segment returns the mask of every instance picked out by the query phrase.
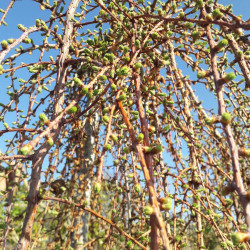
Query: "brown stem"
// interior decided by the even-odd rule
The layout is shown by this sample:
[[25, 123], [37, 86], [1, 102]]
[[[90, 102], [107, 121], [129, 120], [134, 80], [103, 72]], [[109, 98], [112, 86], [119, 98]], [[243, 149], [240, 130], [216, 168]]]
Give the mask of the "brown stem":
[[[116, 106], [116, 104], [114, 104], [111, 109], [110, 113], [109, 122], [107, 127], [107, 131], [104, 143], [104, 145], [108, 143], [111, 132], [111, 127], [113, 114]], [[97, 176], [97, 182], [100, 182], [101, 181], [101, 177], [105, 155], [106, 150], [103, 148], [98, 167]]]
[[34, 27], [33, 27], [29, 29], [24, 32], [23, 33], [19, 38], [15, 40], [12, 44], [8, 45], [7, 49], [2, 51], [0, 54], [0, 64], [2, 61], [10, 50], [13, 48], [14, 48], [26, 38], [29, 34], [37, 31], [41, 29], [40, 28]]
[[123, 118], [126, 124], [129, 131], [131, 143], [135, 148], [138, 154], [139, 159], [144, 175], [147, 187], [148, 187], [149, 192], [149, 196], [151, 204], [154, 209], [154, 215], [163, 240], [163, 249], [167, 250], [170, 249], [169, 246], [169, 240], [166, 231], [165, 225], [162, 217], [157, 199], [157, 194], [155, 190], [153, 181], [151, 178], [147, 164], [144, 155], [142, 147], [140, 144], [137, 144], [136, 139], [135, 133], [127, 115], [125, 110], [124, 109], [121, 101], [118, 101], [118, 106], [123, 116]]
[[[24, 221], [21, 235], [18, 243], [14, 249], [28, 249], [31, 240], [32, 230], [33, 225], [39, 201], [38, 197], [40, 185], [40, 178], [43, 161], [47, 154], [49, 149], [47, 145], [43, 144], [35, 153], [32, 162], [32, 170], [30, 186], [29, 193], [27, 199], [28, 201], [27, 210]], [[71, 42], [73, 30], [73, 24], [70, 19], [74, 17], [74, 14], [81, 0], [73, 0], [69, 5], [66, 18], [67, 20], [63, 39], [64, 43], [62, 47], [58, 62], [57, 83], [55, 90], [55, 99], [53, 123], [58, 124], [57, 121], [62, 115], [65, 111], [65, 109], [63, 113], [64, 93], [64, 88], [65, 80], [67, 69], [64, 65], [65, 60], [68, 56], [69, 51], [69, 47]], [[51, 136], [55, 142], [59, 136], [60, 130], [60, 126], [50, 128], [51, 135]], [[38, 144], [37, 138], [31, 143]], [[73, 101], [67, 108], [74, 105]], [[42, 138], [42, 132], [38, 137]], [[61, 111], [62, 113], [58, 115]]]
[[0, 21], [0, 27], [4, 21], [4, 19], [5, 19], [7, 14], [10, 9], [10, 7], [11, 9], [13, 5], [15, 1], [16, 0], [12, 0], [9, 4], [7, 8], [4, 12], [2, 17]]
[[[232, 34], [230, 38], [231, 39], [228, 39], [230, 47], [231, 47], [234, 53], [235, 57], [236, 58], [243, 75], [245, 79], [245, 88], [250, 88], [250, 71], [246, 61], [243, 57], [238, 56], [238, 54], [239, 50], [240, 50], [238, 45], [233, 36]], [[223, 29], [226, 34], [227, 30], [226, 27], [225, 29], [224, 27]]]
[[[138, 73], [134, 73], [135, 91], [136, 97], [136, 101], [137, 109], [139, 112], [140, 119], [141, 123], [141, 129], [144, 135], [144, 145], [146, 146], [150, 146], [149, 133], [148, 129], [148, 125], [142, 102], [141, 94], [141, 90], [140, 85], [141, 87], [141, 82], [140, 77]], [[158, 237], [156, 219], [154, 214], [152, 214], [150, 218], [151, 232], [151, 240], [150, 245], [151, 249], [158, 249]], [[154, 186], [154, 181], [152, 163], [152, 155], [150, 154], [145, 154], [145, 156], [146, 164], [150, 174], [150, 177]], [[150, 203], [153, 204], [153, 202], [151, 199]]]
[[163, 20], [167, 23], [172, 22], [182, 22], [185, 20], [186, 22], [190, 22], [198, 24], [202, 26], [211, 24], [215, 24], [221, 26], [227, 27], [233, 30], [238, 29], [236, 28], [241, 28], [246, 30], [250, 30], [250, 24], [246, 23], [232, 23], [216, 20], [210, 21], [203, 19], [184, 18], [168, 18], [158, 15], [144, 14], [146, 15], [139, 15], [134, 17], [135, 19], [146, 18], [154, 18], [159, 20]]
[[[228, 125], [223, 125], [224, 131], [225, 132], [230, 151], [233, 171], [233, 178], [235, 183], [235, 187], [240, 199], [242, 205], [245, 218], [248, 229], [250, 232], [250, 207], [248, 202], [245, 197], [245, 190], [241, 176], [240, 166], [238, 156], [238, 149], [235, 141], [233, 135], [232, 130], [230, 124], [226, 124]], [[214, 49], [215, 45], [210, 28], [209, 26], [206, 26], [206, 31], [208, 39], [209, 44], [211, 49], [211, 65], [215, 83], [216, 87], [217, 96], [218, 102], [218, 114], [220, 115], [226, 112], [225, 103], [223, 95], [223, 86], [220, 81], [220, 78], [217, 63], [217, 58], [216, 53]], [[203, 11], [203, 17], [205, 14]]]

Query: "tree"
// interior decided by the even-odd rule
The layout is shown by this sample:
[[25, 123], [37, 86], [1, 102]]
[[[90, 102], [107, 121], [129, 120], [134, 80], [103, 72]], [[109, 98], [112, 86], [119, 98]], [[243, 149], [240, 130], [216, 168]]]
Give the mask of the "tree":
[[[243, 33], [250, 30], [250, 23], [233, 14], [231, 5], [224, 6], [213, 0], [153, 1], [87, 1], [73, 0], [69, 3], [59, 0], [54, 2], [34, 0], [47, 15], [47, 20], [36, 19], [30, 28], [17, 24], [21, 34], [3, 34], [4, 38], [1, 42], [0, 61], [1, 86], [2, 92], [0, 116], [2, 127], [0, 133], [4, 141], [1, 146], [1, 188], [2, 213], [0, 226], [3, 248], [27, 249], [31, 247], [55, 249], [97, 248], [102, 249], [135, 248], [150, 249], [210, 248], [237, 249], [249, 247], [250, 233], [249, 119], [247, 90], [250, 86], [249, 58], [250, 52], [248, 35]], [[3, 10], [0, 25], [6, 25], [5, 18], [18, 2], [12, 0], [7, 8]], [[195, 95], [196, 89], [201, 97]]]

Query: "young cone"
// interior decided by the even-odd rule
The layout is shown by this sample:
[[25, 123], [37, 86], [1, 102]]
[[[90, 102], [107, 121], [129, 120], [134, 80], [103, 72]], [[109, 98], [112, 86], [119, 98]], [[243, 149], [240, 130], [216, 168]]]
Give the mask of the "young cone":
[[144, 207], [143, 212], [145, 215], [149, 215], [153, 214], [154, 210], [152, 206], [148, 205]]
[[235, 245], [237, 245], [250, 239], [249, 238], [249, 237], [246, 233], [242, 232], [236, 232], [232, 234], [231, 237], [234, 244]]

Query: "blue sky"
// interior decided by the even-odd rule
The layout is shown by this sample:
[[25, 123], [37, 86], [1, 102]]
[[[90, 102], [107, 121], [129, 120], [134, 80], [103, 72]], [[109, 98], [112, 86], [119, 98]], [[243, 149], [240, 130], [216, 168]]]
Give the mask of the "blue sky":
[[[18, 24], [22, 24], [28, 27], [35, 25], [35, 20], [38, 19], [48, 20], [49, 16], [49, 11], [45, 10], [41, 11], [38, 3], [31, 0], [17, 0], [14, 4], [14, 6], [9, 12], [5, 21], [9, 24], [6, 27], [2, 25], [0, 29], [0, 42], [4, 39], [13, 38], [18, 38], [22, 33], [17, 27]], [[233, 4], [233, 13], [237, 15], [242, 14], [244, 20], [249, 19], [250, 0], [220, 0], [217, 2], [226, 5]], [[208, 92], [202, 84], [198, 85], [198, 83], [195, 87], [196, 91], [196, 95], [199, 96], [200, 100], [204, 100], [203, 106], [208, 109], [217, 107], [217, 103], [212, 93], [209, 93], [210, 96], [208, 98]], [[34, 60], [34, 63], [37, 59], [38, 53], [35, 53], [31, 56], [25, 56], [16, 61], [20, 63], [22, 59], [24, 61]], [[37, 34], [33, 34], [29, 36], [39, 43], [41, 43], [41, 36]], [[4, 0], [6, 1], [0, 1], [0, 8], [5, 9], [8, 5], [10, 1]], [[190, 68], [185, 68], [185, 74], [192, 75], [194, 74]], [[0, 78], [2, 87], [5, 86], [9, 86], [4, 84], [9, 81], [4, 79]], [[25, 79], [29, 76], [26, 75], [26, 71], [19, 71], [22, 73], [21, 78]], [[7, 97], [2, 91], [1, 96], [1, 101]], [[204, 101], [209, 98], [210, 100], [209, 102]], [[14, 53], [12, 50], [9, 55]], [[23, 47], [28, 46], [22, 44]], [[180, 63], [179, 67], [183, 67]], [[48, 54], [44, 57], [47, 58]], [[49, 1], [52, 3], [52, 0]]]
[[[41, 11], [38, 3], [31, 0], [17, 0], [14, 4], [14, 6], [9, 12], [6, 19], [8, 26], [1, 26], [0, 31], [0, 42], [4, 39], [13, 38], [18, 38], [22, 33], [17, 27], [18, 24], [22, 24], [28, 27], [35, 25], [35, 20], [38, 19], [48, 20], [50, 12], [46, 10]], [[249, 19], [250, 0], [220, 0], [217, 2], [226, 5], [233, 4], [233, 13], [237, 15], [242, 14], [244, 20]], [[194, 87], [196, 90], [196, 94], [200, 100], [204, 100], [203, 106], [207, 109], [217, 108], [217, 102], [213, 94], [208, 92], [202, 84], [198, 84]], [[26, 61], [36, 61], [39, 53], [35, 53], [30, 56], [24, 56], [16, 61], [20, 63], [21, 60]], [[33, 34], [29, 36], [40, 44], [41, 42], [41, 36], [37, 34]], [[1, 84], [2, 88], [8, 86], [8, 80], [4, 79], [0, 76]], [[0, 1], [0, 8], [5, 9], [8, 5], [10, 1]], [[20, 71], [22, 75], [18, 76], [26, 80], [28, 76], [27, 71]], [[191, 69], [185, 67], [185, 74], [193, 76], [194, 74]], [[7, 96], [5, 91], [0, 93], [1, 95], [0, 100], [5, 100]], [[9, 55], [15, 53], [12, 50]], [[183, 67], [180, 63], [179, 68]], [[2, 128], [2, 124], [0, 124], [0, 129]], [[28, 46], [22, 44], [23, 47]], [[47, 58], [48, 54], [44, 57]], [[52, 3], [52, 0], [49, 1]], [[69, 1], [66, 2], [69, 3]]]
[[[22, 33], [17, 27], [18, 24], [22, 24], [28, 27], [35, 25], [35, 20], [38, 19], [48, 20], [49, 15], [49, 11], [45, 10], [41, 11], [38, 3], [31, 0], [17, 0], [14, 5], [13, 9], [10, 10], [5, 21], [9, 24], [6, 27], [2, 25], [0, 35], [0, 40], [11, 38], [15, 38], [19, 37]], [[243, 20], [247, 20], [250, 16], [249, 14], [250, 6], [250, 0], [220, 0], [217, 2], [226, 5], [233, 4], [233, 13], [237, 15], [242, 14], [243, 16]], [[201, 99], [205, 99], [207, 92], [202, 85], [194, 87], [198, 90], [196, 94], [200, 96]], [[10, 1], [0, 1], [0, 8], [5, 9]], [[209, 102], [207, 108], [212, 108], [211, 102]], [[31, 38], [33, 38], [37, 35], [31, 35]], [[192, 72], [188, 72], [187, 74], [192, 74]], [[52, 3], [52, 0], [49, 1]]]
[[219, 0], [218, 3], [220, 3], [224, 5], [224, 6], [226, 5], [233, 4], [233, 13], [237, 15], [241, 15], [243, 16], [243, 20], [248, 20], [246, 19], [250, 18], [249, 9], [250, 11], [250, 1], [248, 0]]
[[[48, 10], [41, 11], [38, 3], [31, 0], [16, 0], [13, 9], [11, 9], [6, 19], [8, 26], [6, 27], [1, 27], [0, 40], [2, 40], [10, 37], [11, 35], [15, 37], [22, 33], [16, 28], [19, 23], [29, 26], [35, 25], [35, 20], [40, 18], [43, 19], [48, 19]], [[249, 12], [250, 8], [250, 0], [220, 0], [217, 2], [226, 5], [233, 4], [233, 13], [237, 15], [242, 15], [244, 20], [250, 18]], [[5, 0], [0, 2], [0, 8], [4, 9], [9, 5], [9, 1]], [[51, 3], [54, 2], [50, 0]]]

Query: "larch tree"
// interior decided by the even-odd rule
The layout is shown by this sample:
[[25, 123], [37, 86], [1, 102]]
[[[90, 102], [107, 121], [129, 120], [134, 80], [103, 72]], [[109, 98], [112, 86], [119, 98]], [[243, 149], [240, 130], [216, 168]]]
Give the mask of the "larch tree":
[[[0, 134], [1, 138], [0, 173], [0, 218], [1, 246], [5, 249], [195, 249], [249, 249], [250, 231], [250, 152], [249, 141], [250, 121], [249, 117], [250, 57], [249, 22], [234, 14], [231, 5], [223, 6], [216, 0], [177, 0], [155, 1], [131, 0], [127, 1], [113, 0], [77, 0], [65, 1], [33, 0], [48, 19], [34, 19], [31, 28], [17, 22], [16, 33], [1, 32], [0, 69]], [[10, 0], [8, 6], [1, 10], [0, 29], [6, 30], [9, 15], [23, 2]]]

